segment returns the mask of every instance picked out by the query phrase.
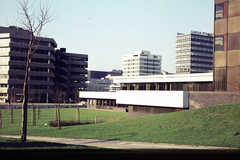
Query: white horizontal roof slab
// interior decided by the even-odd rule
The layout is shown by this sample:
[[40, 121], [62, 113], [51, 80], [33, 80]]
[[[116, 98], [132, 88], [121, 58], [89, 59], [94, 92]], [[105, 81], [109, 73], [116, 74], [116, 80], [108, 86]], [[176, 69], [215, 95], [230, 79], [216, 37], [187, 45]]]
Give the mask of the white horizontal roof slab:
[[137, 105], [146, 106], [166, 107], [187, 108], [188, 108], [188, 92], [186, 91], [143, 91], [125, 90], [127, 91], [107, 92], [93, 92], [81, 91], [80, 94], [80, 98], [101, 99], [116, 99], [116, 103], [119, 104]]
[[82, 98], [86, 98], [101, 99], [116, 99], [116, 92], [94, 92], [80, 91], [79, 93], [79, 97]]
[[182, 74], [164, 75], [160, 75], [142, 76], [137, 76], [123, 77], [125, 76], [118, 77], [114, 77], [113, 79], [113, 83], [149, 83], [166, 82], [209, 82], [213, 81], [213, 73], [193, 73], [191, 74]]
[[117, 96], [116, 103], [119, 104], [138, 105], [148, 106], [167, 107], [187, 108], [188, 108], [188, 92], [186, 91], [117, 91]]

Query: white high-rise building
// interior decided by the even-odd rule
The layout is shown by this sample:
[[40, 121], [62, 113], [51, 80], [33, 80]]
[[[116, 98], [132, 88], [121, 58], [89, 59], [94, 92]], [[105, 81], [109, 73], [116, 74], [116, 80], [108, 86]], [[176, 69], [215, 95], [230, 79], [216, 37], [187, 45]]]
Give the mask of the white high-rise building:
[[138, 51], [135, 51], [134, 54], [128, 55], [124, 55], [123, 58], [123, 76], [133, 76], [148, 75], [152, 75], [161, 74], [161, 64], [162, 56], [160, 55], [156, 55], [150, 54], [150, 51], [147, 51], [142, 50]]

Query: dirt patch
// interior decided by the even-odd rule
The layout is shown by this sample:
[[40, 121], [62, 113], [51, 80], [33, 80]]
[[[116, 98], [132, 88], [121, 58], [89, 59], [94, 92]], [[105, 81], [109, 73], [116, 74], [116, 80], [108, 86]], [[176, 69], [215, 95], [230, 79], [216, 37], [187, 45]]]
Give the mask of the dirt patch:
[[236, 132], [238, 133], [234, 134], [234, 136], [240, 136], [240, 132]]

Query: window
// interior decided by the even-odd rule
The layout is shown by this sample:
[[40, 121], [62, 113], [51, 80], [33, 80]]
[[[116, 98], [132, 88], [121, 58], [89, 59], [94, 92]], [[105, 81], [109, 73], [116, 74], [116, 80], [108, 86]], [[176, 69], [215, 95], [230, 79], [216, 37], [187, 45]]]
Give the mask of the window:
[[8, 38], [2, 38], [4, 39], [0, 39], [0, 43], [9, 43], [10, 41], [10, 39]]
[[48, 89], [48, 86], [40, 85], [30, 85], [30, 89]]
[[7, 84], [0, 84], [0, 87], [3, 88], [7, 88]]
[[10, 70], [26, 70], [26, 67], [16, 66], [10, 66]]
[[10, 79], [15, 79], [16, 80], [21, 79], [22, 80], [26, 77], [23, 75], [10, 75]]
[[31, 58], [31, 62], [42, 63], [48, 63], [48, 60], [46, 59], [41, 59], [35, 58]]
[[0, 61], [9, 61], [9, 57], [0, 57]]
[[0, 66], [0, 70], [8, 70], [9, 68], [9, 66]]
[[30, 67], [30, 71], [43, 72], [48, 72], [48, 68], [42, 68], [34, 67]]
[[215, 51], [223, 51], [227, 49], [224, 47], [225, 45], [223, 44], [227, 42], [225, 42], [226, 36], [222, 35], [220, 36], [215, 36]]
[[8, 75], [4, 74], [0, 74], [0, 79], [7, 79], [8, 77]]
[[9, 52], [10, 50], [10, 48], [0, 48], [0, 52]]
[[217, 20], [227, 18], [227, 3], [219, 3], [221, 4], [216, 4], [215, 7], [215, 20]]

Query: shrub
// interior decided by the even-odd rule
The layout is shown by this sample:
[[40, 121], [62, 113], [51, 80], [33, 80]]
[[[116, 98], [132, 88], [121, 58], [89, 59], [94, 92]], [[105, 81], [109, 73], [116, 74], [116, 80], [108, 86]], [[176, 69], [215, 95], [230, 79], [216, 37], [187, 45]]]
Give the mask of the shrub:
[[[80, 123], [78, 123], [72, 120], [73, 121], [66, 121], [62, 120], [64, 121], [60, 121], [60, 125], [63, 126], [67, 126], [76, 125], [80, 125]], [[49, 124], [51, 127], [58, 127], [58, 122], [56, 121], [50, 121]]]
[[[68, 121], [62, 120], [61, 122], [60, 120], [60, 125], [63, 126], [67, 126], [78, 125], [82, 125], [93, 124], [96, 122], [91, 122], [86, 118], [85, 122], [79, 122], [81, 123], [72, 120]], [[117, 118], [109, 119], [106, 121], [98, 121], [98, 123], [108, 122], [120, 120], [124, 119], [126, 118], [120, 117]], [[58, 122], [56, 121], [49, 121], [49, 125], [52, 127], [58, 127]]]

